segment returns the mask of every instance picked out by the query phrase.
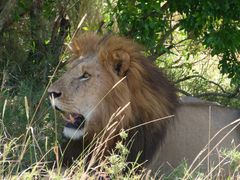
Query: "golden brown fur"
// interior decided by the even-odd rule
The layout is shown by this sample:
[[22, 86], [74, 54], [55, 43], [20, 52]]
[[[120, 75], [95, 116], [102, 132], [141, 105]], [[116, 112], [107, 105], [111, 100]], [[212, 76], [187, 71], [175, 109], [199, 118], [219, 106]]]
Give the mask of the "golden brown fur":
[[[55, 99], [58, 108], [64, 111], [76, 113], [77, 109], [86, 116], [86, 124], [83, 131], [87, 134], [87, 138], [90, 141], [93, 136], [103, 130], [106, 126], [113, 113], [120, 107], [124, 106], [130, 102], [130, 104], [121, 115], [116, 118], [114, 122], [119, 122], [115, 134], [117, 134], [121, 128], [127, 129], [146, 122], [159, 118], [165, 117], [173, 114], [178, 103], [178, 99], [174, 87], [167, 79], [164, 74], [147, 60], [143, 53], [143, 48], [131, 40], [121, 37], [113, 35], [102, 38], [92, 33], [86, 33], [80, 37], [75, 39], [69, 44], [73, 55], [72, 59], [69, 63], [69, 69], [64, 75], [49, 88], [49, 92], [61, 92], [62, 96]], [[134, 161], [138, 152], [142, 152], [140, 162], [151, 159], [158, 144], [162, 142], [164, 138], [167, 129], [167, 125], [172, 121], [168, 118], [154, 123], [137, 128], [129, 132], [129, 140], [134, 136], [134, 140], [129, 157], [130, 160]], [[91, 72], [91, 79], [85, 82], [78, 83], [75, 78], [85, 71]], [[107, 145], [111, 149], [117, 138]], [[111, 89], [118, 81], [122, 81], [112, 89]], [[72, 99], [78, 99], [75, 103]], [[89, 108], [85, 107], [89, 104]], [[76, 86], [76, 88], [71, 87]]]
[[[99, 44], [100, 38], [96, 34], [90, 33], [86, 33], [81, 37], [73, 41], [72, 47], [74, 56], [81, 56], [96, 52], [99, 60], [109, 73], [110, 76], [107, 82], [111, 85], [105, 85], [111, 87], [123, 77], [126, 76], [126, 87], [129, 91], [122, 91], [122, 88], [115, 88], [111, 94], [105, 98], [107, 102], [105, 107], [115, 104], [113, 103], [119, 104], [120, 103], [111, 101], [121, 101], [122, 98], [126, 96], [130, 97], [131, 106], [134, 113], [129, 114], [128, 120], [134, 122], [135, 124], [138, 119], [139, 114], [141, 114], [141, 119], [148, 121], [173, 114], [175, 108], [177, 104], [177, 98], [175, 89], [167, 79], [162, 72], [152, 65], [150, 63], [143, 54], [143, 48], [139, 45], [131, 40], [117, 36], [111, 36], [109, 37]], [[114, 71], [113, 66], [119, 63], [122, 65], [121, 70], [118, 75]], [[122, 93], [130, 93], [127, 95]], [[104, 119], [108, 120], [109, 117]]]
[[[90, 32], [89, 32], [78, 38], [73, 39], [69, 46], [70, 50], [74, 56], [86, 56], [88, 54], [96, 52], [97, 48], [97, 45], [100, 39], [100, 37], [95, 35], [94, 33]], [[84, 44], [81, 43], [84, 42]]]

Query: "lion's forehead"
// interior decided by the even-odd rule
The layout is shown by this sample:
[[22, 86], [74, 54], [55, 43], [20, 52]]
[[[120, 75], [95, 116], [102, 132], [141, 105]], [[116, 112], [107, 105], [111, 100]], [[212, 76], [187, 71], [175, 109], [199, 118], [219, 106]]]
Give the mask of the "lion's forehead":
[[[73, 78], [73, 79], [84, 74], [85, 73], [87, 73], [92, 76], [91, 77], [92, 81], [94, 79], [95, 81], [100, 78], [109, 78], [108, 75], [107, 69], [100, 63], [97, 56], [90, 56], [86, 57], [82, 57], [82, 59], [76, 58], [73, 62], [72, 60], [72, 64], [67, 66], [67, 70], [65, 73], [65, 78], [70, 79], [68, 78]], [[92, 82], [91, 80], [90, 82]]]
[[97, 67], [101, 67], [101, 66], [98, 60], [97, 56], [93, 55], [89, 56], [85, 56], [85, 57], [83, 56], [77, 57], [73, 59], [71, 59], [69, 63], [68, 62], [66, 66], [68, 71], [69, 70], [74, 69], [76, 67], [81, 68], [82, 66], [91, 68], [92, 66], [92, 68]]
[[82, 56], [73, 56], [69, 58], [66, 62], [66, 66], [71, 68], [72, 67], [78, 65], [78, 64], [86, 61], [86, 58], [89, 62], [92, 58], [90, 60], [90, 57]]

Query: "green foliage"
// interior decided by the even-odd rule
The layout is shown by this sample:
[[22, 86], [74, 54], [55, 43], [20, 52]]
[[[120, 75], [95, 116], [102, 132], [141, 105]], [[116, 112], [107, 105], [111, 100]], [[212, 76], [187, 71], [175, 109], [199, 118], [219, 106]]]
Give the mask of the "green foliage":
[[108, 23], [112, 26], [115, 17], [117, 21], [120, 33], [126, 36], [130, 36], [150, 48], [150, 55], [154, 55], [155, 58], [166, 52], [174, 47], [172, 33], [178, 26], [187, 33], [187, 38], [193, 40], [197, 43], [202, 43], [206, 49], [211, 49], [211, 54], [221, 57], [221, 61], [218, 63], [222, 74], [228, 74], [228, 77], [232, 79], [232, 83], [236, 85], [240, 83], [240, 65], [238, 60], [238, 54], [240, 50], [240, 0], [225, 0], [220, 2], [216, 0], [199, 0], [195, 1], [183, 0], [164, 1], [158, 0], [137, 0], [133, 1], [121, 0], [117, 0], [112, 14], [116, 16]]
[[[10, 87], [15, 93], [20, 85], [21, 81], [27, 81], [30, 79], [35, 79], [35, 82], [32, 82], [36, 88], [46, 83], [49, 75], [58, 62], [63, 46], [64, 39], [69, 34], [69, 26], [67, 26], [68, 20], [66, 20], [63, 7], [66, 1], [54, 1], [50, 0], [44, 1], [32, 1], [20, 0], [22, 1], [5, 2], [11, 4], [8, 9], [4, 3], [9, 14], [14, 10], [14, 12], [9, 19], [6, 19], [7, 23], [4, 24], [4, 28], [0, 32], [0, 46], [2, 47], [0, 51], [0, 72], [4, 71], [7, 75], [6, 83], [3, 87]], [[65, 19], [65, 24], [63, 23]]]
[[[112, 154], [108, 157], [107, 158], [108, 163], [106, 165], [104, 169], [106, 172], [111, 178], [112, 179], [120, 178], [122, 175], [122, 174], [126, 169], [128, 165], [126, 161], [127, 157], [128, 153], [129, 155], [129, 151], [127, 148], [123, 143], [123, 140], [127, 138], [124, 137], [126, 136], [124, 131], [122, 131], [122, 140], [118, 142], [117, 143], [115, 148], [116, 152], [112, 152]], [[117, 152], [119, 153], [116, 153]]]
[[170, 12], [179, 12], [183, 17], [181, 21], [181, 27], [189, 33], [194, 38], [200, 39], [207, 48], [211, 48], [212, 52], [212, 55], [218, 55], [222, 56], [219, 66], [223, 74], [227, 74], [232, 79], [232, 83], [239, 84], [240, 80], [240, 66], [237, 55], [239, 53], [240, 49], [240, 1], [236, 0], [225, 0], [220, 2], [215, 0], [211, 0], [187, 1], [184, 0], [180, 1], [169, 1]]
[[[24, 140], [26, 138], [30, 138], [31, 143], [26, 145], [26, 151], [19, 166], [19, 170], [24, 169], [37, 162], [42, 158], [43, 153], [46, 153], [53, 145], [56, 130], [54, 126], [54, 115], [50, 110], [50, 104], [46, 101], [42, 104], [40, 109], [36, 112], [40, 97], [42, 96], [43, 91], [32, 90], [33, 87], [30, 82], [21, 82], [20, 90], [17, 95], [11, 94], [7, 91], [1, 94], [1, 98], [6, 100], [4, 101], [0, 101], [0, 106], [1, 110], [0, 115], [0, 134], [2, 143], [0, 146], [0, 151], [3, 146], [12, 144], [14, 146], [8, 151], [4, 151], [7, 153], [7, 157], [15, 160], [19, 158], [25, 143]], [[11, 168], [13, 168], [12, 171], [15, 172], [17, 167], [14, 162]], [[51, 159], [48, 153], [45, 158]], [[9, 164], [6, 162], [2, 161], [3, 164]], [[34, 91], [34, 94], [30, 94]], [[47, 142], [47, 146], [45, 145]]]
[[160, 35], [164, 34], [169, 28], [169, 24], [165, 18], [165, 13], [160, 7], [161, 1], [152, 1], [150, 0], [138, 1], [119, 0], [116, 5], [113, 9], [112, 15], [112, 19], [110, 20], [109, 25], [113, 25], [114, 17], [115, 14], [120, 33], [126, 36], [135, 38], [136, 40], [152, 50], [152, 53], [158, 53], [163, 51], [164, 46], [159, 47]]
[[223, 150], [220, 153], [225, 157], [229, 159], [231, 163], [231, 171], [234, 172], [238, 172], [240, 169], [240, 152], [235, 149], [231, 150], [225, 150], [227, 149]]
[[174, 169], [173, 170], [168, 176], [164, 177], [164, 180], [179, 179], [183, 178], [187, 171], [188, 167], [187, 163], [185, 162], [187, 161], [183, 161], [179, 166]]

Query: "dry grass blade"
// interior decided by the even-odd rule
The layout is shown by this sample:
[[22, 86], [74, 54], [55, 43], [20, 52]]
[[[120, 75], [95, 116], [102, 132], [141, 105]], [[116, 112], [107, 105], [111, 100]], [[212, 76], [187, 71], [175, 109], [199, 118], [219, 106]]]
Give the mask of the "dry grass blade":
[[[210, 170], [206, 176], [205, 176], [203, 180], [209, 179], [209, 178], [215, 170], [219, 167], [220, 167], [220, 166], [227, 158], [227, 156], [223, 158], [215, 167], [211, 169], [211, 172]], [[239, 146], [240, 148], [240, 144], [239, 144], [232, 150], [236, 150]]]
[[[210, 154], [211, 153], [218, 147], [221, 142], [237, 128], [240, 124], [240, 119], [238, 119], [233, 122], [220, 129], [211, 139], [205, 147], [199, 154], [194, 160], [188, 169], [184, 177], [182, 178], [185, 179], [189, 179], [191, 176], [196, 170]], [[233, 125], [234, 125], [222, 138], [209, 152], [205, 157], [203, 157], [201, 161], [197, 164], [195, 168], [192, 169], [192, 168], [194, 164], [202, 153], [207, 149], [206, 146], [207, 147], [209, 143], [213, 141], [220, 133], [220, 132]]]
[[72, 37], [72, 40], [74, 38], [80, 29], [87, 16], [87, 14], [86, 12], [80, 21], [77, 27], [77, 28], [74, 33]]

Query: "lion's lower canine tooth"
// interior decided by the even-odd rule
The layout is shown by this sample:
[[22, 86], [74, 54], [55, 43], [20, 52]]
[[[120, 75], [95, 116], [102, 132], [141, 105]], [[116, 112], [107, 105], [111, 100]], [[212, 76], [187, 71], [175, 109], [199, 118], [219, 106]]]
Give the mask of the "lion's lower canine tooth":
[[72, 122], [73, 124], [75, 120], [73, 116], [70, 114], [69, 116], [71, 124]]

